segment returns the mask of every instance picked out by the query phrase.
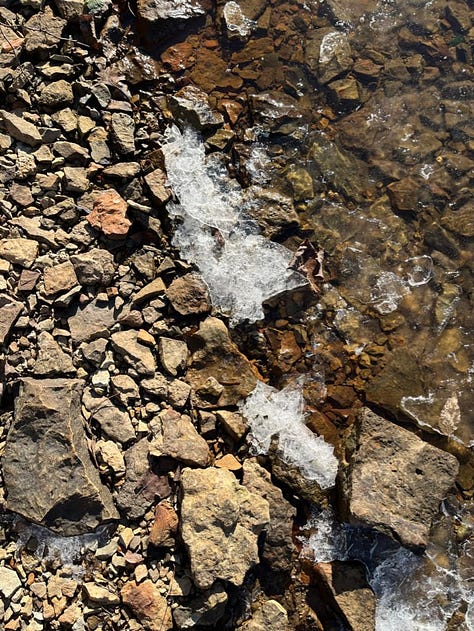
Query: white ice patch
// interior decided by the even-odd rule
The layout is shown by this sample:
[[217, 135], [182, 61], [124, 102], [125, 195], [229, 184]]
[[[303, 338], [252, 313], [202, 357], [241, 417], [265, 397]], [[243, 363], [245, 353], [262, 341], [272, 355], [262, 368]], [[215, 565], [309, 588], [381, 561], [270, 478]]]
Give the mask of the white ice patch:
[[297, 467], [306, 479], [315, 481], [323, 488], [328, 488], [334, 486], [338, 467], [338, 462], [333, 449], [322, 437], [315, 436], [305, 424], [304, 419], [303, 407], [304, 403], [301, 388], [296, 386], [288, 386], [280, 391], [259, 381], [255, 388], [240, 407], [242, 413], [248, 421], [250, 428], [249, 442], [256, 454], [266, 454], [270, 448], [272, 437], [278, 436], [283, 459], [288, 465]]
[[175, 231], [173, 245], [178, 247], [186, 260], [197, 265], [209, 289], [213, 305], [230, 315], [232, 327], [245, 320], [253, 322], [264, 317], [262, 302], [307, 283], [302, 276], [287, 268], [294, 254], [282, 245], [268, 240], [259, 234], [255, 224], [245, 217], [245, 203], [240, 187], [223, 172], [219, 164], [205, 156], [204, 146], [196, 132], [188, 128], [182, 133], [174, 126], [168, 129], [163, 150], [169, 182], [175, 194], [179, 200], [179, 204], [168, 204], [169, 212], [181, 220]]
[[230, 35], [237, 34], [242, 37], [248, 37], [252, 31], [256, 28], [256, 23], [245, 16], [239, 4], [233, 0], [231, 0], [225, 4], [223, 12], [226, 25]]
[[382, 272], [376, 281], [371, 293], [371, 301], [378, 312], [382, 314], [387, 314], [396, 310], [403, 297], [410, 292], [404, 281], [395, 274], [391, 272]]

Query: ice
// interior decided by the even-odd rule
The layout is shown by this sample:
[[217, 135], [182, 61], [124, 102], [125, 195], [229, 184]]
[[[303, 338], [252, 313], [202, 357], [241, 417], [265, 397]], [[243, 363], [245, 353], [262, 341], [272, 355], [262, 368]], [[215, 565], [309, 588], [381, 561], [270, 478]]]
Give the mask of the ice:
[[257, 24], [245, 16], [240, 6], [237, 2], [231, 0], [225, 4], [223, 11], [225, 22], [230, 35], [237, 34], [242, 37], [248, 37], [252, 31], [256, 28]]
[[338, 461], [334, 454], [332, 446], [325, 442], [323, 438], [314, 435], [304, 422], [303, 403], [303, 398], [300, 385], [291, 385], [279, 390], [259, 381], [254, 390], [240, 406], [241, 411], [249, 423], [250, 429], [249, 441], [256, 454], [264, 454], [268, 452], [273, 437], [278, 436], [283, 459], [288, 465], [297, 467], [305, 478], [316, 482], [323, 488], [328, 488], [334, 486], [338, 467]]
[[294, 254], [282, 245], [265, 239], [258, 231], [254, 222], [250, 221], [245, 214], [246, 205], [240, 187], [228, 177], [227, 172], [217, 160], [206, 159], [204, 146], [196, 132], [187, 127], [182, 134], [176, 126], [168, 128], [163, 149], [169, 182], [180, 203], [168, 204], [169, 212], [181, 221], [176, 228], [173, 243], [187, 260], [198, 267], [209, 289], [213, 305], [229, 315], [232, 327], [245, 320], [253, 322], [264, 317], [262, 303], [270, 298], [305, 284], [303, 277], [287, 268]]
[[407, 281], [409, 285], [414, 287], [423, 285], [429, 282], [433, 275], [433, 262], [430, 256], [426, 255], [417, 256], [409, 258], [404, 262], [410, 267], [407, 271]]
[[402, 279], [392, 272], [382, 272], [378, 278], [371, 292], [371, 301], [379, 313], [383, 314], [387, 314], [396, 310], [399, 304], [405, 295], [410, 293], [408, 288]]

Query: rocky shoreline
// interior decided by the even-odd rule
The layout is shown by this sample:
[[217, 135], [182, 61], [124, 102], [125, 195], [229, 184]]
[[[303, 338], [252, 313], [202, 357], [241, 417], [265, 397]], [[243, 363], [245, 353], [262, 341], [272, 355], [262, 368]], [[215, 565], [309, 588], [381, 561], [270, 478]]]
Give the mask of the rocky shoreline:
[[[378, 2], [281, 3], [252, 0], [237, 2], [142, 0], [132, 3], [103, 0], [7, 0], [0, 5], [0, 333], [1, 344], [0, 617], [5, 631], [227, 629], [243, 631], [393, 631], [376, 613], [387, 594], [376, 585], [383, 563], [399, 555], [437, 582], [440, 568], [450, 569], [458, 582], [455, 597], [443, 583], [436, 597], [449, 612], [435, 629], [471, 629], [474, 604], [468, 567], [474, 550], [472, 424], [469, 420], [471, 347], [472, 202], [467, 192], [474, 170], [470, 124], [472, 53], [467, 50], [474, 10], [464, 2], [437, 2], [428, 10], [411, 1], [408, 29], [394, 12], [380, 13]], [[365, 41], [370, 15], [395, 21], [379, 50]], [[388, 112], [400, 112], [400, 126], [393, 125]], [[443, 115], [433, 107], [440, 92]]]

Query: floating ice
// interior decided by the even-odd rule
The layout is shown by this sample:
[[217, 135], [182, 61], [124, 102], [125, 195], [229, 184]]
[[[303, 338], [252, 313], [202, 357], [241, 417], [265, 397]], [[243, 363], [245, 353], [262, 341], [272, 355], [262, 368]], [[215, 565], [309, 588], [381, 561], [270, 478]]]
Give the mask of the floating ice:
[[182, 133], [174, 126], [168, 129], [163, 150], [169, 182], [179, 200], [179, 204], [168, 204], [169, 213], [182, 220], [176, 228], [173, 244], [177, 246], [188, 261], [196, 264], [209, 288], [213, 305], [230, 315], [232, 326], [246, 320], [253, 322], [264, 317], [262, 303], [272, 297], [305, 284], [303, 277], [287, 268], [294, 254], [280, 244], [268, 240], [259, 234], [254, 222], [249, 221], [245, 215], [245, 203], [239, 186], [228, 178], [227, 173], [219, 163], [205, 157], [204, 146], [196, 132], [188, 128]]
[[338, 465], [332, 446], [325, 442], [323, 438], [314, 435], [304, 422], [303, 405], [303, 397], [300, 387], [290, 385], [280, 391], [259, 381], [254, 389], [241, 406], [241, 411], [248, 421], [250, 428], [249, 442], [257, 454], [268, 453], [273, 436], [278, 435], [283, 459], [288, 465], [297, 467], [306, 479], [315, 481], [323, 488], [328, 488], [334, 486]]
[[236, 34], [242, 37], [248, 37], [252, 31], [257, 27], [256, 23], [245, 16], [239, 4], [233, 0], [229, 0], [225, 5], [223, 10], [223, 14], [227, 29], [230, 36]]
[[403, 297], [410, 291], [402, 279], [392, 272], [382, 272], [378, 278], [371, 292], [371, 300], [378, 312], [382, 314], [387, 314], [396, 310]]

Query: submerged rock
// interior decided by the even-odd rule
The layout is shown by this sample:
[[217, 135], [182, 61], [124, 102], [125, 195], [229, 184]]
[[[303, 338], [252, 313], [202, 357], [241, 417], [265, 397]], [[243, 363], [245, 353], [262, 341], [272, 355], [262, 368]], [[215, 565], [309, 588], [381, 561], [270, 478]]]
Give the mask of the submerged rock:
[[183, 88], [173, 95], [169, 97], [168, 101], [170, 109], [177, 118], [186, 121], [199, 130], [210, 129], [217, 127], [223, 123], [223, 118], [221, 114], [212, 111], [207, 94], [195, 86], [190, 85]]
[[20, 514], [29, 520], [46, 526], [64, 535], [72, 535], [92, 530], [105, 520], [110, 520], [118, 517], [109, 491], [101, 482], [97, 471], [90, 460], [81, 418], [80, 399], [83, 382], [76, 379], [37, 379], [28, 378], [23, 380], [20, 393], [16, 400], [14, 422], [8, 434], [5, 450], [2, 460], [3, 473], [8, 494], [7, 508]]
[[327, 83], [338, 77], [352, 67], [352, 54], [347, 35], [343, 32], [337, 31], [331, 28], [318, 29], [311, 33], [307, 39], [305, 49], [305, 62], [307, 67], [318, 79], [323, 84]]
[[460, 465], [455, 457], [425, 442], [412, 433], [389, 422], [365, 408], [359, 413], [351, 439], [353, 444], [348, 455], [349, 464], [345, 474], [344, 493], [349, 523], [373, 526], [400, 540], [402, 544], [411, 547], [423, 547], [427, 545], [432, 521], [438, 511], [439, 506], [453, 484]]

